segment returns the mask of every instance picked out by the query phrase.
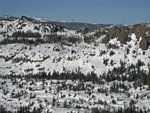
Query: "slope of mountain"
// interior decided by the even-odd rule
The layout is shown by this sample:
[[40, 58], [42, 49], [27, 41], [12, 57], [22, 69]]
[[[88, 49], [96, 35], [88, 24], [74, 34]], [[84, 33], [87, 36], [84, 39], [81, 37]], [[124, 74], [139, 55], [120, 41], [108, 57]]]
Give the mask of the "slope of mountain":
[[[64, 71], [80, 71], [85, 74], [92, 72], [92, 71], [99, 75], [103, 73], [113, 69], [115, 67], [119, 67], [120, 65], [120, 60], [126, 63], [126, 67], [132, 64], [136, 64], [140, 59], [142, 63], [143, 61], [145, 65], [140, 68], [148, 71], [148, 66], [150, 62], [150, 58], [149, 57], [150, 55], [149, 50], [144, 51], [144, 52], [138, 47], [139, 43], [140, 42], [136, 40], [135, 35], [136, 34], [132, 34], [131, 39], [132, 37], [132, 41], [131, 41], [126, 45], [121, 46], [120, 42], [115, 39], [111, 40], [108, 45], [103, 44], [98, 42], [101, 40], [96, 41], [96, 46], [92, 44], [81, 43], [77, 45], [73, 44], [71, 47], [66, 45], [62, 45], [61, 43], [51, 44], [44, 44], [36, 46], [29, 46], [22, 44], [1, 45], [0, 56], [1, 54], [1, 60], [0, 73], [6, 75], [4, 74], [9, 74], [13, 73], [18, 74], [37, 73], [42, 72], [49, 72], [53, 73], [55, 71], [53, 70], [60, 72], [60, 73]], [[107, 48], [112, 45], [116, 45], [116, 49], [109, 49]], [[103, 63], [106, 61], [107, 59], [107, 63]], [[104, 37], [102, 35], [102, 37], [100, 39]], [[134, 44], [137, 43], [137, 45]]]
[[[23, 110], [27, 110], [37, 112], [64, 112], [94, 112], [97, 110], [100, 112], [105, 112], [102, 110], [107, 110], [119, 112], [121, 110], [125, 112], [150, 112], [150, 66], [150, 28], [149, 24], [138, 24], [131, 26], [107, 26], [101, 29], [92, 30], [96, 27], [88, 24], [86, 24], [70, 23], [65, 25], [60, 22], [55, 23], [48, 20], [37, 18], [31, 18], [23, 16], [23, 17], [14, 20], [2, 19], [0, 29], [0, 85], [0, 104], [5, 111], [18, 111], [23, 112]], [[70, 31], [70, 25], [73, 26]], [[88, 29], [89, 26], [92, 29]]]

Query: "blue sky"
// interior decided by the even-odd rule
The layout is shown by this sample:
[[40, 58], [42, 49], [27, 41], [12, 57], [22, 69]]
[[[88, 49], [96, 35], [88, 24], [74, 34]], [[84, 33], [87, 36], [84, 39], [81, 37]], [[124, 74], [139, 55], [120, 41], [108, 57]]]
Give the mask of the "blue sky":
[[79, 22], [100, 23], [121, 24], [133, 24], [146, 22], [150, 22], [150, 0], [0, 0], [0, 15], [4, 15], [4, 14], [8, 15], [17, 16], [19, 17], [24, 15], [25, 16], [29, 16], [29, 17], [33, 16], [38, 17], [44, 17], [55, 20], [62, 21], [69, 21], [73, 20]]

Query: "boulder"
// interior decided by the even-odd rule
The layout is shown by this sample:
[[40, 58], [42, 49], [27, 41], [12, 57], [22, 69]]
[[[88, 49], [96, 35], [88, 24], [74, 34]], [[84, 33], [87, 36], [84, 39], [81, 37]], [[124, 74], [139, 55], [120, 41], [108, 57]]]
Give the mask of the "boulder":
[[145, 37], [143, 37], [139, 44], [139, 47], [144, 50], [147, 50], [148, 48], [148, 43]]
[[111, 40], [108, 38], [110, 37], [106, 36], [102, 39], [102, 43], [106, 44], [107, 43]]

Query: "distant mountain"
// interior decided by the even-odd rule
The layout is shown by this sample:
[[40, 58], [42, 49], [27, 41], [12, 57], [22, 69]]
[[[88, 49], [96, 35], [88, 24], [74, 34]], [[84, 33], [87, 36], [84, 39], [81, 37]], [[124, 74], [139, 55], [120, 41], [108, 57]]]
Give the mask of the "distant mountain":
[[[44, 18], [30, 17], [32, 18], [28, 17], [26, 17], [40, 22], [46, 22], [51, 24], [55, 24], [55, 25], [64, 27], [68, 29], [74, 30], [78, 30], [82, 28], [86, 28], [85, 27], [89, 29], [94, 30], [98, 29], [112, 26], [112, 24], [93, 24], [89, 23], [75, 22], [64, 22], [54, 21]], [[18, 17], [6, 15], [2, 15], [1, 17], [0, 15], [0, 19], [11, 20], [12, 21], [13, 20], [20, 19]], [[24, 15], [23, 17], [25, 17]]]
[[1, 15], [3, 16], [0, 16], [1, 21], [2, 19], [9, 20], [14, 20], [18, 19], [18, 17], [6, 15]]
[[51, 24], [55, 24], [55, 25], [64, 27], [71, 30], [78, 30], [82, 28], [87, 28], [91, 30], [95, 30], [98, 29], [112, 26], [114, 24], [94, 24], [90, 23], [78, 22], [67, 22], [53, 21], [45, 18], [41, 18], [33, 17], [31, 18], [41, 22], [47, 22]]
[[64, 22], [52, 21], [48, 21], [51, 23], [61, 26], [68, 28], [66, 29], [78, 30], [85, 27], [89, 29], [94, 30], [98, 29], [112, 26], [112, 24], [92, 24], [88, 23], [76, 22]]

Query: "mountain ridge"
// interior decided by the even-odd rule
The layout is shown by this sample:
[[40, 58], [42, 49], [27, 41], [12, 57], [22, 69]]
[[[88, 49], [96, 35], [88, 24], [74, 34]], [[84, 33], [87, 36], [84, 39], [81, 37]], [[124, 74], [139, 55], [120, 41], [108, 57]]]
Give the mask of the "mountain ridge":
[[[106, 27], [109, 27], [113, 25], [114, 24], [94, 24], [90, 23], [78, 22], [66, 22], [68, 21], [64, 22], [60, 21], [56, 21], [45, 18], [31, 17], [24, 16], [20, 17], [20, 18], [24, 17], [28, 18], [35, 19], [40, 22], [48, 22], [52, 24], [56, 24], [56, 25], [65, 27], [69, 29], [76, 30], [78, 30], [84, 27], [87, 27], [89, 29], [94, 30]], [[14, 20], [19, 19], [19, 17], [12, 16], [6, 15], [2, 15], [1, 17], [0, 15], [0, 19]], [[114, 26], [123, 26], [121, 25], [117, 25], [117, 24]]]

